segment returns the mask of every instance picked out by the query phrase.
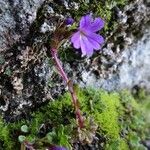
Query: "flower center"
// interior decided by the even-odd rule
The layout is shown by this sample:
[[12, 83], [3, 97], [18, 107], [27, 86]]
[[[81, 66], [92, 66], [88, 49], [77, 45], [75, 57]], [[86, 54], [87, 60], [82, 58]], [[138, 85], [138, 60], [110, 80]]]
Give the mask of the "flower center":
[[86, 33], [82, 30], [80, 30], [80, 35], [82, 36], [86, 36]]

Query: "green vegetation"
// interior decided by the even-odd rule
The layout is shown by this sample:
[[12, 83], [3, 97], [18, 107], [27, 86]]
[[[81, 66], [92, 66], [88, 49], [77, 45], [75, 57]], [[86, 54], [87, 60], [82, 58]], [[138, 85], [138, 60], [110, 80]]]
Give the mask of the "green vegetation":
[[[83, 16], [88, 13], [90, 13], [92, 12], [95, 17], [101, 17], [105, 22], [105, 24], [104, 28], [100, 31], [102, 36], [106, 38], [109, 33], [113, 31], [117, 28], [118, 23], [116, 17], [116, 13], [114, 9], [116, 7], [120, 9], [121, 10], [123, 10], [124, 6], [129, 3], [129, 0], [108, 0], [104, 1], [100, 0], [94, 0], [87, 3], [87, 1], [85, 0], [76, 1], [81, 4], [79, 6], [79, 11], [75, 11], [71, 9], [69, 12], [76, 21], [77, 25], [82, 16]], [[72, 48], [68, 46], [69, 47], [64, 47], [62, 46], [59, 51], [59, 55], [62, 61], [64, 62], [68, 62], [70, 63], [74, 61], [81, 61], [81, 55], [75, 53], [73, 49]]]
[[96, 15], [99, 16], [105, 20], [105, 32], [108, 31], [114, 30], [117, 25], [116, 18], [114, 18], [114, 12], [113, 8], [115, 7], [119, 7], [121, 10], [128, 2], [128, 0], [116, 0], [98, 1], [98, 2], [95, 0], [95, 4], [93, 5], [98, 6], [94, 9], [96, 9], [95, 12]]
[[[93, 140], [93, 136], [101, 135], [99, 136], [104, 140], [99, 140], [99, 142], [104, 149], [109, 150], [126, 150], [130, 149], [139, 150], [144, 150], [145, 148], [141, 143], [141, 141], [147, 138], [150, 138], [148, 134], [150, 132], [149, 128], [150, 120], [149, 112], [150, 108], [150, 98], [144, 91], [140, 91], [136, 96], [127, 91], [123, 91], [119, 93], [114, 92], [110, 93], [102, 90], [84, 89], [76, 89], [80, 103], [81, 109], [86, 119], [85, 122], [85, 128], [81, 131], [77, 132], [77, 127], [73, 108], [71, 102], [70, 94], [66, 93], [55, 101], [50, 102], [46, 105], [40, 108], [29, 116], [30, 120], [25, 120], [23, 119], [17, 122], [11, 123], [7, 123], [0, 117], [0, 150], [20, 150], [20, 144], [26, 140], [34, 143], [35, 148], [44, 149], [47, 145], [54, 144], [66, 147], [71, 150], [75, 141], [83, 141], [80, 143], [89, 143]], [[113, 19], [114, 15], [113, 9], [115, 6], [119, 7], [123, 7], [127, 4], [128, 0], [116, 0], [98, 1], [94, 0], [90, 3], [85, 3], [84, 0], [80, 0], [81, 4], [79, 10], [81, 11], [74, 11], [70, 10], [74, 18], [78, 20], [86, 13], [93, 10], [93, 14], [100, 17], [104, 19], [106, 24], [103, 32], [106, 33], [106, 32], [114, 29], [117, 24], [117, 22]], [[74, 55], [74, 51], [69, 48], [59, 53], [63, 61], [67, 61], [69, 62], [80, 59], [80, 57]], [[42, 18], [45, 19], [39, 15], [35, 27], [40, 27], [41, 23], [43, 23]], [[5, 75], [11, 76], [11, 70], [8, 66], [5, 71]], [[4, 64], [5, 60], [3, 57], [0, 57], [0, 64]], [[53, 83], [49, 83], [49, 86], [53, 86]]]
[[97, 0], [94, 0], [89, 3], [87, 3], [83, 0], [80, 0], [81, 4], [80, 7], [79, 12], [75, 12], [76, 14], [74, 15], [80, 18], [84, 14], [87, 12], [92, 11], [94, 15], [99, 16], [105, 20], [105, 31], [112, 30], [113, 30], [116, 24], [116, 22], [113, 17], [114, 17], [114, 13], [113, 8], [117, 6], [118, 7], [122, 9], [125, 5], [129, 3], [129, 0], [108, 0], [104, 1], [100, 0], [101, 1]]
[[129, 91], [123, 91], [119, 93], [114, 92], [110, 93], [102, 90], [84, 89], [77, 89], [77, 94], [79, 98], [80, 102], [81, 109], [84, 114], [86, 119], [85, 124], [86, 125], [84, 130], [78, 133], [75, 119], [74, 110], [73, 110], [69, 93], [67, 93], [60, 97], [56, 101], [50, 102], [45, 106], [41, 108], [30, 116], [31, 120], [23, 120], [13, 123], [5, 123], [1, 117], [0, 122], [0, 145], [1, 149], [5, 150], [11, 150], [15, 148], [16, 150], [20, 148], [20, 142], [27, 140], [34, 143], [35, 148], [41, 149], [41, 150], [49, 144], [55, 144], [66, 147], [69, 149], [71, 149], [73, 142], [80, 139], [84, 143], [90, 143], [95, 133], [101, 136], [104, 140], [100, 142], [104, 149], [111, 150], [124, 150], [133, 149], [142, 150], [146, 148], [141, 144], [141, 140], [148, 138], [149, 128], [148, 119], [148, 115], [149, 101], [150, 97], [146, 96], [141, 92], [135, 99]]

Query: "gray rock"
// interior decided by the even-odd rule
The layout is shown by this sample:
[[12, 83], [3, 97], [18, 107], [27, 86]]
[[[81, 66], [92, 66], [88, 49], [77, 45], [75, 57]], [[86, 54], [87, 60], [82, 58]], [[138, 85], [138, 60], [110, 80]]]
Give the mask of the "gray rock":
[[[66, 90], [65, 84], [57, 73], [52, 60], [47, 58], [49, 51], [49, 46], [49, 41], [51, 38], [51, 34], [59, 20], [63, 19], [67, 16], [71, 16], [71, 12], [75, 13], [75, 11], [79, 9], [80, 6], [78, 2], [59, 0], [55, 1], [31, 0], [6, 0], [4, 1], [0, 0], [0, 53], [1, 51], [0, 60], [0, 111], [7, 121], [13, 121], [20, 118], [17, 116], [27, 117], [30, 110], [35, 109], [43, 104], [47, 101], [56, 97]], [[74, 56], [71, 61], [69, 55], [65, 61], [65, 58], [61, 58], [65, 69], [69, 77], [73, 79], [74, 83], [80, 84], [80, 86], [91, 86], [95, 88], [101, 87], [107, 90], [112, 90], [126, 87], [133, 88], [131, 87], [142, 82], [148, 88], [149, 83], [148, 68], [147, 60], [149, 59], [149, 54], [148, 50], [149, 46], [149, 42], [147, 41], [149, 33], [145, 29], [145, 24], [149, 21], [150, 15], [150, 9], [147, 4], [142, 0], [137, 0], [126, 6], [124, 10], [118, 9], [119, 13], [117, 23], [118, 21], [118, 28], [108, 34], [103, 50], [96, 54], [90, 59], [81, 58], [80, 54], [72, 48]], [[67, 45], [63, 44], [63, 47], [70, 48], [70, 43]], [[145, 60], [141, 63], [141, 59]], [[133, 59], [135, 56], [138, 59]]]
[[[62, 3], [49, 1], [39, 0], [7, 0], [5, 1], [0, 1], [0, 54], [0, 100], [1, 98], [0, 107], [0, 111], [4, 116], [7, 121], [13, 121], [17, 119], [16, 116], [20, 116], [22, 113], [26, 118], [29, 109], [33, 109], [37, 107], [43, 103], [47, 100], [53, 99], [52, 96], [55, 97], [65, 90], [65, 84], [60, 77], [56, 74], [56, 70], [52, 64], [50, 64], [48, 58], [47, 60], [46, 47], [43, 45], [48, 41], [47, 37], [51, 38], [50, 35], [55, 29], [57, 23], [59, 19], [63, 19], [65, 15], [69, 15], [64, 10], [68, 9]], [[75, 5], [73, 9], [77, 9], [76, 7], [76, 3], [67, 3], [70, 8], [70, 4]], [[61, 9], [58, 8], [62, 5]]]
[[84, 68], [85, 68], [85, 65], [88, 65], [89, 69], [83, 69], [81, 73], [82, 79], [78, 81], [82, 87], [89, 86], [95, 88], [103, 88], [110, 91], [113, 90], [119, 90], [125, 88], [132, 89], [136, 85], [150, 89], [149, 72], [150, 69], [149, 64], [150, 55], [149, 57], [150, 41], [150, 32], [149, 23], [147, 26], [146, 24], [150, 19], [150, 7], [141, 0], [137, 0], [130, 4], [125, 7], [124, 12], [117, 9], [118, 21], [120, 25], [119, 29], [116, 30], [111, 36], [107, 38], [107, 42], [103, 49], [100, 53], [100, 56], [90, 60], [91, 64], [84, 64]]
[[114, 68], [116, 73], [112, 74], [112, 73], [106, 78], [104, 79], [103, 77], [98, 79], [96, 77], [92, 72], [86, 70], [82, 71], [82, 80], [80, 83], [81, 86], [89, 86], [95, 88], [102, 88], [108, 90], [118, 90], [126, 88], [131, 89], [135, 86], [139, 85], [137, 86], [150, 90], [150, 50], [150, 27], [147, 27], [143, 33], [143, 37], [136, 42], [126, 48], [121, 54], [119, 59], [120, 59], [119, 63], [115, 62], [112, 67], [116, 66], [118, 66]]
[[22, 38], [26, 36], [29, 32], [29, 28], [30, 26], [36, 18], [36, 13], [39, 6], [41, 5], [44, 0], [0, 0], [0, 52], [5, 50], [11, 47], [11, 46]]

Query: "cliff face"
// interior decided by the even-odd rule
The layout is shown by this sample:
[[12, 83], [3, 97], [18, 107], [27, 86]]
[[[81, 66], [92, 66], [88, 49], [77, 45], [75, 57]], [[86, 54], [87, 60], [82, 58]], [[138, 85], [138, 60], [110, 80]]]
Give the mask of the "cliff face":
[[[35, 60], [34, 55], [33, 48], [31, 48], [29, 42], [31, 37], [27, 37], [30, 36], [30, 29], [33, 23], [37, 16], [37, 9], [42, 6], [43, 0], [28, 1], [24, 0], [25, 1], [19, 1], [7, 0], [5, 1], [0, 1], [0, 83], [1, 105], [1, 111], [7, 112], [17, 115], [20, 110], [23, 111], [23, 107], [22, 106], [26, 105], [31, 106], [31, 102], [27, 100], [32, 94], [29, 96], [29, 93], [34, 89], [31, 82], [37, 84], [33, 80], [33, 76], [29, 77], [31, 73], [30, 71], [27, 71], [29, 61]], [[26, 91], [24, 94], [24, 90]], [[28, 96], [26, 95], [28, 92]]]
[[[17, 119], [16, 116], [26, 117], [28, 110], [34, 109], [44, 103], [48, 100], [61, 94], [65, 88], [64, 84], [61, 79], [56, 73], [52, 62], [49, 55], [49, 42], [51, 39], [51, 33], [55, 30], [58, 20], [65, 18], [67, 16], [71, 16], [77, 20], [89, 11], [104, 18], [106, 23], [105, 29], [102, 33], [106, 40], [105, 44], [100, 52], [95, 54], [92, 58], [88, 59], [80, 57], [80, 53], [76, 52], [69, 44], [65, 43], [62, 47], [63, 50], [60, 51], [60, 56], [65, 68], [69, 75], [75, 82], [81, 86], [91, 86], [95, 88], [101, 87], [107, 90], [111, 90], [128, 87], [130, 88], [142, 82], [144, 77], [144, 86], [149, 87], [149, 78], [147, 70], [150, 70], [147, 62], [150, 56], [148, 51], [149, 47], [149, 37], [148, 24], [150, 16], [150, 9], [148, 1], [140, 0], [129, 2], [123, 0], [111, 2], [91, 1], [80, 2], [76, 1], [65, 1], [61, 0], [57, 1], [31, 0], [13, 0], [1, 0], [0, 3], [0, 82], [0, 110], [7, 121], [13, 121]], [[139, 77], [136, 83], [134, 76]], [[142, 69], [139, 69], [139, 64]], [[126, 82], [129, 78], [130, 80]]]
[[[150, 25], [150, 0], [65, 0], [0, 0], [0, 130], [0, 150], [19, 149], [20, 145], [18, 137], [24, 138], [29, 142], [33, 142], [35, 147], [43, 149], [51, 144], [55, 144], [79, 150], [86, 149], [132, 149], [145, 149], [144, 145], [150, 148], [149, 139], [149, 101], [150, 97], [147, 93], [150, 89]], [[105, 27], [100, 34], [105, 38], [105, 42], [101, 50], [94, 53], [91, 58], [82, 58], [80, 51], [75, 50], [70, 43], [69, 40], [60, 47], [59, 56], [62, 62], [64, 69], [76, 85], [75, 87], [81, 106], [81, 110], [87, 120], [85, 130], [81, 131], [77, 133], [74, 111], [71, 104], [69, 92], [58, 98], [57, 97], [67, 91], [66, 86], [57, 72], [50, 54], [52, 35], [57, 26], [57, 23], [63, 20], [68, 16], [74, 18], [77, 23], [82, 16], [88, 13], [92, 13], [96, 16], [99, 16], [105, 20]], [[125, 91], [126, 87], [130, 92]], [[50, 101], [56, 99], [54, 102], [48, 102]], [[89, 87], [86, 89], [81, 87]], [[84, 143], [85, 141], [89, 144]]]

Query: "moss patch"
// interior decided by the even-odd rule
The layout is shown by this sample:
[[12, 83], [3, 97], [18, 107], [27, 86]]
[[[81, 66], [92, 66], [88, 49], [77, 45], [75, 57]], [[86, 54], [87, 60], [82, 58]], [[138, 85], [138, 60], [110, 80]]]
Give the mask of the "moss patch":
[[[111, 150], [120, 150], [137, 149], [141, 150], [146, 148], [141, 144], [141, 141], [148, 137], [149, 130], [148, 132], [149, 127], [146, 119], [147, 117], [146, 115], [148, 110], [146, 109], [148, 104], [145, 106], [142, 102], [147, 102], [147, 96], [139, 102], [139, 97], [135, 99], [129, 91], [123, 91], [119, 93], [114, 92], [110, 93], [102, 90], [84, 89], [77, 89], [77, 94], [79, 98], [82, 112], [84, 113], [86, 118], [91, 117], [98, 126], [97, 133], [106, 140], [101, 141], [99, 138], [99, 142], [103, 147], [104, 149]], [[20, 148], [20, 144], [18, 140], [18, 136], [20, 135], [24, 136], [26, 140], [36, 143], [34, 145], [37, 149], [42, 149], [48, 145], [55, 144], [67, 147], [68, 149], [72, 149], [74, 143], [78, 138], [78, 133], [77, 133], [75, 117], [71, 102], [69, 92], [60, 97], [56, 101], [50, 102], [45, 106], [41, 108], [30, 116], [30, 120], [22, 120], [15, 123], [5, 123], [1, 117], [0, 122], [0, 145], [1, 149], [5, 150], [11, 150], [15, 148], [16, 150]], [[21, 129], [23, 125], [28, 125], [28, 133], [24, 133]], [[86, 132], [91, 129], [87, 127]]]
[[105, 31], [112, 30], [114, 27], [116, 23], [115, 23], [116, 21], [114, 19], [114, 10], [112, 10], [116, 7], [119, 7], [121, 9], [127, 4], [130, 2], [127, 0], [108, 0], [104, 1], [102, 0], [96, 1], [98, 0], [93, 0], [88, 3], [86, 3], [81, 0], [80, 8], [78, 9], [81, 11], [75, 12], [74, 16], [78, 16], [76, 17], [79, 18], [84, 15], [84, 14], [89, 12], [89, 10], [93, 12], [93, 14], [102, 18], [105, 20]]

